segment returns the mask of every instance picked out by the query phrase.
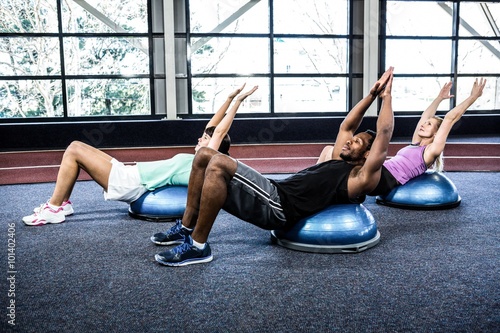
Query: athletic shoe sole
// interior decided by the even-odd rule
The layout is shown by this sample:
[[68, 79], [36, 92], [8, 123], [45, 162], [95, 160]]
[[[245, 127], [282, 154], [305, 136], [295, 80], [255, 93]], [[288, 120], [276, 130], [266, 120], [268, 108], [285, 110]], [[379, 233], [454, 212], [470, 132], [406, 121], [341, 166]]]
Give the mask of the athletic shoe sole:
[[155, 260], [159, 263], [166, 266], [175, 267], [185, 266], [195, 264], [211, 262], [213, 259], [213, 255], [211, 255], [207, 257], [199, 258], [187, 259], [181, 262], [175, 262], [175, 263], [164, 261], [160, 255], [156, 253], [155, 258]]
[[167, 246], [170, 245], [179, 245], [185, 242], [183, 241], [185, 240], [180, 240], [168, 241], [164, 242], [158, 241], [154, 239], [154, 236], [151, 236], [150, 240], [157, 245]]
[[59, 221], [49, 221], [42, 219], [38, 220], [32, 221], [24, 221], [23, 219], [24, 224], [30, 226], [39, 226], [47, 224], [59, 224], [65, 222], [65, 220]]

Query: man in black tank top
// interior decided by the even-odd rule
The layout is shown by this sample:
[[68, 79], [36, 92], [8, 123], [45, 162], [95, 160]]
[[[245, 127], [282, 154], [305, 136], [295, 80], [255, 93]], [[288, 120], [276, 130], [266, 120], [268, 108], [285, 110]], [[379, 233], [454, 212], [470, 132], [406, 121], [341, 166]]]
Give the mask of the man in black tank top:
[[[213, 257], [207, 239], [219, 211], [223, 209], [243, 220], [262, 228], [271, 230], [289, 227], [302, 218], [320, 211], [333, 204], [363, 202], [366, 194], [374, 190], [379, 182], [382, 165], [385, 160], [394, 125], [391, 92], [394, 68], [390, 67], [374, 85], [367, 96], [360, 101], [348, 114], [340, 126], [332, 153], [333, 159], [307, 168], [282, 180], [269, 180], [256, 171], [236, 160], [209, 148], [200, 148], [194, 159], [189, 183], [186, 209], [181, 221], [164, 234], [165, 238], [177, 241], [184, 240], [182, 244], [170, 250], [158, 254], [154, 257], [159, 263], [170, 266], [180, 266], [211, 261]], [[377, 121], [377, 132], [368, 131], [355, 134], [365, 113], [378, 95], [383, 101]]]

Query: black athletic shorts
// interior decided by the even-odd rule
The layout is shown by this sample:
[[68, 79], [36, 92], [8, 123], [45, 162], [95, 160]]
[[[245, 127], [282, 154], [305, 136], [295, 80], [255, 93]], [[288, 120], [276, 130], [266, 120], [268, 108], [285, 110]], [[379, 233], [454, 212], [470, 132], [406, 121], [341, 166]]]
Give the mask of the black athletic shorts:
[[245, 221], [253, 224], [261, 228], [269, 230], [280, 229], [284, 227], [286, 223], [286, 219], [282, 209], [277, 189], [268, 179], [253, 169], [238, 161], [236, 173], [228, 185], [228, 195], [225, 203], [223, 209], [229, 213]]

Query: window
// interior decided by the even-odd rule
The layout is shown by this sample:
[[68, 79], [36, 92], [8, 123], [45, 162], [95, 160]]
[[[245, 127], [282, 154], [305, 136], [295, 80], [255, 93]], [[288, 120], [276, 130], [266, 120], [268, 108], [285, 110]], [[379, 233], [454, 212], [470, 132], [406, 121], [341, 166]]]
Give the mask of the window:
[[257, 84], [260, 88], [242, 104], [239, 113], [270, 115], [290, 113], [315, 114], [329, 112], [346, 112], [350, 82], [349, 65], [351, 60], [349, 53], [350, 15], [349, 0], [332, 1], [324, 0], [307, 1], [301, 0], [234, 0], [218, 1], [190, 0], [188, 13], [189, 25], [187, 29], [178, 24], [178, 45], [184, 42], [189, 46], [185, 65], [179, 64], [177, 71], [177, 85], [187, 90], [184, 95], [191, 96], [181, 106], [181, 113], [196, 115], [216, 112], [215, 106], [222, 104], [229, 92], [246, 82], [248, 88]]
[[[466, 98], [475, 77], [487, 77], [487, 85], [482, 98], [472, 106], [470, 113], [497, 113], [500, 109], [500, 1], [481, 1], [379, 0], [379, 12], [364, 13], [368, 2], [360, 0], [175, 0], [171, 3], [160, 0], [125, 0], [119, 1], [3, 0], [0, 15], [0, 122], [90, 120], [113, 119], [208, 118], [234, 88], [246, 83], [248, 88], [256, 84], [260, 88], [242, 104], [238, 113], [249, 117], [302, 116], [327, 116], [345, 114], [362, 96], [367, 72], [364, 63], [379, 63], [378, 73], [391, 64], [396, 68], [393, 103], [395, 111], [407, 114], [421, 112], [436, 96], [443, 84], [452, 80], [454, 98], [441, 104], [439, 111], [444, 112]], [[374, 22], [373, 17], [378, 18], [379, 39], [365, 36], [364, 26]], [[378, 53], [366, 54], [364, 44], [380, 42]]]
[[91, 0], [77, 1], [29, 0], [4, 0], [0, 9], [2, 18], [0, 25], [0, 118], [56, 118], [102, 116], [148, 115], [152, 113], [151, 96], [150, 63], [148, 9], [146, 0], [103, 1]]
[[500, 2], [452, 1], [399, 1], [387, 0], [385, 11], [385, 64], [395, 66], [396, 78], [393, 87], [394, 94], [393, 101], [394, 110], [401, 112], [422, 112], [438, 94], [445, 82], [454, 81], [452, 93], [456, 96], [448, 102], [442, 102], [438, 110], [446, 111], [467, 98], [475, 78], [484, 77], [488, 80], [481, 98], [471, 106], [470, 112], [481, 112], [500, 109]]

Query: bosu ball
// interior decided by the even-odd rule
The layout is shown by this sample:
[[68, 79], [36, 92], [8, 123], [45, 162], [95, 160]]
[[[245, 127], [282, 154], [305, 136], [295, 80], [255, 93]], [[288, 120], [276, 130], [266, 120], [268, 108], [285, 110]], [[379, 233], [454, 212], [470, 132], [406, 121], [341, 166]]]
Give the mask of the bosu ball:
[[456, 207], [460, 204], [461, 200], [456, 187], [449, 178], [440, 172], [428, 171], [425, 173], [412, 179], [405, 184], [394, 188], [387, 196], [377, 196], [376, 201], [379, 204], [397, 208], [430, 210], [435, 209], [447, 209]]
[[155, 189], [154, 191], [148, 191], [129, 205], [129, 215], [135, 218], [156, 222], [171, 221], [182, 217], [186, 208], [187, 194], [187, 186], [166, 186]]
[[323, 210], [313, 215], [302, 219], [298, 222], [289, 230], [275, 230], [271, 231], [271, 238], [273, 242], [290, 249], [308, 252], [321, 253], [358, 253], [375, 246], [379, 241], [380, 236], [375, 219], [366, 207], [361, 204], [340, 204], [330, 206]]

